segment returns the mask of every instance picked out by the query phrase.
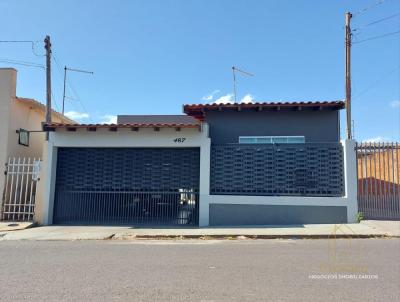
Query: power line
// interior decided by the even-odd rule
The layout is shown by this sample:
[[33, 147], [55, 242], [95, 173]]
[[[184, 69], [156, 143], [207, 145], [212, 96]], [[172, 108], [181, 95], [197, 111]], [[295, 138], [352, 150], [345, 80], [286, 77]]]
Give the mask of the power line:
[[19, 65], [29, 67], [33, 67], [45, 69], [44, 65], [38, 64], [33, 62], [21, 61], [17, 60], [7, 59], [0, 58], [0, 62], [11, 64]]
[[40, 43], [42, 43], [42, 41], [24, 40], [0, 40], [0, 43], [31, 43], [31, 47], [32, 53], [36, 56], [40, 56], [38, 57], [45, 56], [44, 54], [42, 55], [38, 54], [35, 49], [35, 44]]
[[380, 5], [387, 1], [388, 0], [381, 0], [379, 1], [374, 3], [360, 10], [353, 14], [353, 17], [356, 16], [363, 14], [367, 11]]
[[25, 40], [0, 40], [0, 43], [37, 43], [42, 41]]
[[353, 42], [353, 44], [357, 44], [368, 41], [382, 38], [393, 35], [400, 33], [400, 30], [397, 31], [389, 33], [376, 36], [372, 37], [362, 40]]
[[372, 83], [359, 93], [355, 96], [352, 98], [355, 99], [359, 97], [381, 82], [383, 80], [396, 71], [400, 69], [400, 65], [386, 73]]
[[21, 63], [29, 64], [34, 65], [38, 65], [43, 66], [42, 64], [34, 62], [27, 61], [21, 60], [12, 59], [4, 58], [0, 58], [0, 60], [4, 60], [16, 62]]
[[380, 19], [369, 23], [363, 26], [356, 28], [351, 31], [355, 32], [353, 31], [359, 31], [361, 29], [365, 28], [369, 26], [374, 25], [381, 22], [388, 20], [400, 15], [400, 13], [396, 13], [396, 14]]
[[52, 98], [54, 100], [53, 104], [55, 105], [57, 113], [58, 112], [59, 114], [60, 111], [58, 105], [56, 101], [55, 94], [54, 96], [53, 92], [51, 92]]

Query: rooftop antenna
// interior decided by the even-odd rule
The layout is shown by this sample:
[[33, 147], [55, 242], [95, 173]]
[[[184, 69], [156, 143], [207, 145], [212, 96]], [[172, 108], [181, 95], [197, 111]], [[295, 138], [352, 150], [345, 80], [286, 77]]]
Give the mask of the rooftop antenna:
[[66, 65], [64, 68], [64, 82], [63, 93], [62, 110], [62, 114], [64, 115], [65, 102], [66, 94], [66, 85], [67, 71], [79, 72], [81, 73], [94, 74], [94, 72], [90, 71], [82, 70], [78, 69], [68, 68]]
[[234, 95], [234, 99], [235, 103], [237, 103], [237, 99], [236, 82], [236, 71], [244, 75], [250, 76], [254, 76], [254, 75], [250, 73], [239, 69], [234, 66], [232, 67], [233, 77], [233, 81]]

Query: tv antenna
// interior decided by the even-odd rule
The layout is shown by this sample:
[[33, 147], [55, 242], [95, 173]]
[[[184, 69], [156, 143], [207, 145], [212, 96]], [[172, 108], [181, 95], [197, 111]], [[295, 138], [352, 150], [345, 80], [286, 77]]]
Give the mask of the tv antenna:
[[66, 85], [67, 71], [79, 72], [81, 73], [92, 74], [93, 76], [94, 72], [90, 71], [82, 70], [78, 69], [68, 68], [66, 65], [64, 68], [64, 82], [63, 93], [62, 110], [62, 114], [64, 115], [65, 102], [66, 94]]
[[244, 75], [249, 76], [254, 76], [254, 75], [250, 73], [239, 69], [234, 66], [232, 68], [233, 76], [233, 80], [234, 96], [234, 102], [237, 103], [237, 99], [236, 82], [236, 72], [238, 72]]

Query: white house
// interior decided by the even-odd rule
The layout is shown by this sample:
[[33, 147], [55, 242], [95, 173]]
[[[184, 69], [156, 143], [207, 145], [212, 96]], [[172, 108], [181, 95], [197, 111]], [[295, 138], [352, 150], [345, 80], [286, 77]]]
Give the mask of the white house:
[[[45, 134], [42, 130], [42, 124], [45, 120], [45, 106], [34, 99], [17, 97], [16, 94], [17, 72], [14, 68], [0, 68], [0, 119], [1, 123], [0, 132], [0, 189], [3, 198], [2, 203], [3, 207], [0, 210], [4, 215], [4, 204], [9, 202], [10, 200], [4, 201], [4, 198], [9, 199], [10, 197], [12, 202], [18, 202], [18, 204], [25, 194], [21, 194], [21, 188], [22, 174], [25, 178], [23, 180], [26, 185], [27, 170], [23, 171], [23, 168], [28, 169], [28, 161], [31, 166], [34, 159], [38, 160], [42, 157], [43, 145], [45, 138]], [[18, 190], [14, 190], [13, 196], [8, 195], [4, 196], [5, 183], [6, 177], [5, 171], [7, 170], [6, 164], [15, 164], [15, 173], [13, 180], [13, 184]], [[52, 111], [52, 119], [54, 122], [67, 123], [73, 123], [74, 121], [54, 111]], [[19, 141], [19, 130], [31, 131], [25, 133], [25, 142]], [[11, 187], [11, 179], [8, 186]], [[22, 167], [23, 163], [27, 167]]]

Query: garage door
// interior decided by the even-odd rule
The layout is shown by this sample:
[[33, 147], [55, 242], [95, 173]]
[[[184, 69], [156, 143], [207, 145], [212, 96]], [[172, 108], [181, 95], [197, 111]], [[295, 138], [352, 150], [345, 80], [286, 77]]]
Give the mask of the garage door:
[[199, 163], [200, 159], [199, 148], [59, 148], [58, 153], [55, 194], [53, 222], [57, 224], [106, 224], [189, 225], [198, 225]]

